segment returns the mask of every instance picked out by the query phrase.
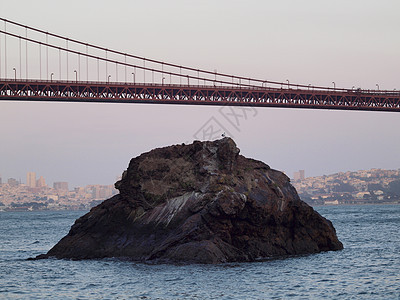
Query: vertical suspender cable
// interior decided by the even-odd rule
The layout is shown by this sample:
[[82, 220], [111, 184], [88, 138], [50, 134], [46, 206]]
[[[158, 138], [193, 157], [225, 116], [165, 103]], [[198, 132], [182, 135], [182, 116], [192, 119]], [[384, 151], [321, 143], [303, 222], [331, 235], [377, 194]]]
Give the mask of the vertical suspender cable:
[[61, 80], [61, 70], [62, 72], [61, 67], [61, 50], [59, 47], [59, 80]]
[[21, 44], [22, 42], [20, 36], [19, 39], [19, 61], [20, 77], [19, 75], [20, 79], [22, 79], [22, 55]]
[[42, 65], [41, 58], [42, 60], [41, 49], [41, 45], [43, 44], [39, 43], [39, 65], [40, 81], [42, 78]]
[[1, 77], [1, 67], [2, 63], [1, 54], [1, 33], [0, 36], [0, 79]]
[[66, 63], [67, 61], [66, 70], [67, 70], [66, 75], [67, 76], [66, 80], [68, 81], [69, 77], [68, 74], [69, 76], [68, 64], [69, 66], [68, 61], [68, 39], [66, 39], [66, 50], [67, 48], [66, 55]]
[[[49, 71], [48, 70], [48, 63], [49, 65], [48, 58], [48, 48], [50, 47], [46, 46], [46, 80], [48, 80]], [[46, 33], [46, 43], [48, 46], [48, 33]]]
[[89, 81], [89, 74], [88, 59], [88, 55], [87, 57], [88, 53], [88, 44], [86, 44], [86, 71], [87, 71], [86, 73], [87, 77], [87, 81]]
[[[27, 39], [25, 45], [26, 47], [26, 79], [28, 79], [28, 41]], [[25, 31], [26, 39], [28, 36], [28, 34], [27, 27], [24, 28], [26, 29]]]
[[[4, 53], [5, 61], [4, 63], [5, 67], [5, 78], [7, 78], [7, 48], [6, 37], [7, 37], [5, 33], [4, 39], [5, 49]], [[3, 31], [7, 32], [6, 27], [6, 21], [4, 21], [4, 28], [5, 30]]]
[[80, 72], [81, 74], [80, 69], [80, 52], [78, 55], [78, 77], [77, 75], [79, 82], [80, 80]]
[[98, 75], [97, 79], [98, 77], [97, 81], [99, 82], [100, 81], [99, 78], [99, 58], [97, 58], [97, 71]]

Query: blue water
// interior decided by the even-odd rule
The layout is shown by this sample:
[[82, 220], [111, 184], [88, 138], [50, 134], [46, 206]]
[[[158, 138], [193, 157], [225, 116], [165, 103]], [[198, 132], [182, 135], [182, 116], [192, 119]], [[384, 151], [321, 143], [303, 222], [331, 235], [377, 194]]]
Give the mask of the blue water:
[[150, 265], [112, 259], [87, 261], [49, 260], [29, 261], [25, 259], [48, 251], [56, 242], [68, 232], [75, 219], [86, 212], [0, 212], [0, 298], [25, 299], [219, 299], [363, 299], [400, 299], [400, 205], [367, 206], [341, 206], [315, 207], [321, 214], [332, 221], [345, 248], [341, 251], [251, 263], [238, 263], [214, 265]]

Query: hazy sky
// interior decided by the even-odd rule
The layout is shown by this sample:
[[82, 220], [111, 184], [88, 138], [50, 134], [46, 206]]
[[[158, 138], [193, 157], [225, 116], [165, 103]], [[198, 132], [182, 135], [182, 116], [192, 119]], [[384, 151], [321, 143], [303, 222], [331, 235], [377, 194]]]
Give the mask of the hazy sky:
[[[3, 0], [0, 7], [2, 17], [73, 38], [138, 55], [194, 67], [284, 82], [332, 86], [333, 80], [337, 87], [374, 89], [378, 83], [381, 89], [400, 89], [400, 19], [398, 15], [400, 4], [398, 0], [325, 1], [321, 0], [287, 1], [176, 1], [60, 1], [28, 0], [10, 1]], [[54, 181], [69, 181], [70, 187], [89, 184], [112, 184], [127, 166], [131, 158], [155, 147], [203, 139], [211, 126], [216, 130], [224, 130], [233, 137], [244, 155], [258, 159], [292, 176], [294, 171], [305, 169], [307, 177], [343, 171], [375, 168], [400, 169], [400, 113], [388, 113], [262, 108], [243, 110], [238, 108], [166, 105], [0, 102], [0, 173], [4, 181], [11, 177], [26, 181], [26, 172], [31, 171], [43, 176], [50, 185]]]

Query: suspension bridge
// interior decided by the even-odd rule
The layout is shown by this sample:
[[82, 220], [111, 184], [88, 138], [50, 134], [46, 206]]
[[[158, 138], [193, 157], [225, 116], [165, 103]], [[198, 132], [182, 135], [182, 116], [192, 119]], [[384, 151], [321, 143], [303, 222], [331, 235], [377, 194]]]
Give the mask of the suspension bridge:
[[328, 87], [281, 82], [246, 77], [190, 67], [147, 58], [91, 44], [25, 25], [0, 17], [0, 22], [5, 24], [0, 31], [0, 100], [13, 101], [97, 102], [118, 103], [142, 103], [200, 105], [221, 105], [267, 107], [380, 111], [400, 112], [400, 91], [392, 90], [380, 90], [378, 84], [376, 90], [367, 90], [353, 87], [349, 89], [335, 87]]

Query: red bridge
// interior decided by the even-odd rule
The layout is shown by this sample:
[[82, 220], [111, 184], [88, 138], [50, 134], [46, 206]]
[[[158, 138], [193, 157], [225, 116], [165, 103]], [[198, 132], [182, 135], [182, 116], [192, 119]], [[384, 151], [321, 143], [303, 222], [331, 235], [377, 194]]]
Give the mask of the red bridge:
[[400, 111], [400, 91], [377, 90], [349, 89], [296, 84], [279, 82], [239, 76], [192, 68], [132, 55], [75, 40], [1, 18], [4, 23], [4, 30], [0, 30], [0, 100], [25, 101], [53, 101], [127, 103], [188, 104], [197, 105], [234, 105], [295, 108], [328, 109], [381, 111]]

